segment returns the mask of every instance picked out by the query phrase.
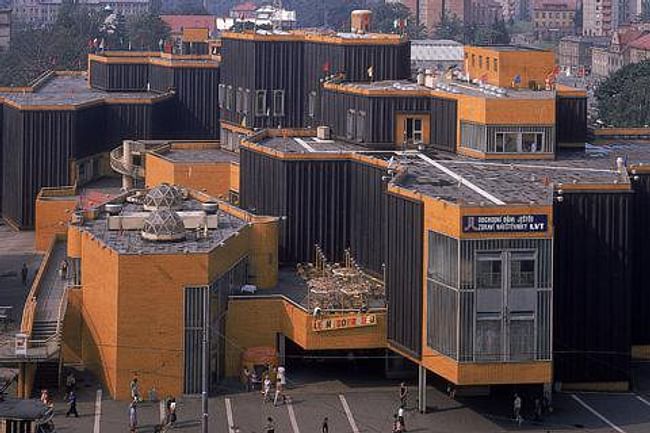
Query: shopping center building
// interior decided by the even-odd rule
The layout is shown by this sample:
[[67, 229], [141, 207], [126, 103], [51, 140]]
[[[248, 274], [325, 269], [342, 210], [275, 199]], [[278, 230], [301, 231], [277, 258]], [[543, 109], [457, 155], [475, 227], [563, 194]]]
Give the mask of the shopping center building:
[[[148, 98], [151, 116], [113, 116], [129, 131], [95, 149], [87, 146], [101, 134], [61, 139], [86, 157], [94, 156], [123, 177], [124, 191], [88, 202], [83, 183], [105, 172], [98, 169], [82, 178], [76, 152], [67, 150], [58, 157], [60, 177], [44, 180], [26, 169], [19, 172], [34, 191], [34, 202], [17, 204], [3, 194], [4, 217], [36, 228], [37, 246], [48, 253], [33, 293], [53, 270], [51, 257], [68, 257], [73, 274], [59, 292], [60, 350], [30, 357], [30, 332], [40, 313], [37, 295], [26, 309], [23, 321], [27, 357], [21, 386], [27, 391], [40, 362], [81, 362], [99, 375], [115, 398], [128, 398], [128, 383], [135, 374], [144, 390], [153, 387], [163, 394], [200, 393], [201, 336], [209, 334], [210, 389], [226, 379], [239, 377], [243, 365], [285, 361], [290, 346], [304, 353], [382, 353], [392, 373], [406, 365], [417, 366], [423, 382], [428, 373], [461, 387], [555, 384], [560, 389], [629, 389], [631, 358], [650, 353], [649, 300], [643, 274], [648, 214], [650, 148], [645, 143], [587, 144], [586, 92], [556, 85], [554, 58], [547, 52], [516, 47], [466, 47], [466, 68], [421, 72], [410, 78], [409, 43], [405, 36], [368, 33], [272, 32], [224, 33], [219, 56], [205, 55], [177, 58], [151, 53], [107, 53], [90, 57], [88, 77], [75, 77], [110, 110], [111, 96]], [[10, 146], [19, 146], [23, 155], [41, 155], [49, 138], [22, 131], [23, 142], [3, 140], [3, 176], [5, 188], [14, 180]], [[4, 97], [4, 129], [8, 124], [15, 95]], [[40, 89], [61, 98], [53, 82]], [[27, 147], [27, 137], [39, 137], [40, 147]], [[46, 131], [59, 131], [50, 121]]]

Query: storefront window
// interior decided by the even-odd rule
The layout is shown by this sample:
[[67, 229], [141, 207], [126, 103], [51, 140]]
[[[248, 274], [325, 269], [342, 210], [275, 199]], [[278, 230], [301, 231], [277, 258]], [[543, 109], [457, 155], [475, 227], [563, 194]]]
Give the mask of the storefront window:
[[499, 153], [531, 153], [540, 152], [543, 147], [543, 133], [539, 132], [526, 133], [516, 132], [495, 132], [495, 151]]
[[536, 288], [535, 279], [535, 258], [534, 253], [521, 253], [513, 252], [511, 253], [510, 270], [510, 277], [511, 281], [510, 284], [512, 288]]
[[476, 324], [476, 350], [475, 357], [477, 361], [498, 361], [502, 358], [503, 344], [502, 338], [503, 322], [500, 313], [477, 313]]
[[476, 281], [477, 289], [500, 289], [502, 286], [502, 261], [501, 254], [480, 254], [477, 256], [476, 267]]

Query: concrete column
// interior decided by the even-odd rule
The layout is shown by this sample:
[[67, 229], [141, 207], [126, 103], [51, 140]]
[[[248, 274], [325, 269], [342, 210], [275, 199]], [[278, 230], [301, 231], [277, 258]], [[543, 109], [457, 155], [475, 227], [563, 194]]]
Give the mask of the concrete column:
[[[132, 142], [128, 140], [124, 140], [122, 147], [123, 152], [122, 155], [122, 161], [125, 169], [129, 171], [129, 168], [133, 166], [133, 157], [132, 150], [131, 146]], [[133, 188], [133, 178], [123, 173], [122, 180], [122, 190], [129, 190]]]
[[427, 407], [427, 398], [426, 394], [427, 380], [426, 376], [427, 372], [426, 368], [419, 364], [418, 369], [418, 408], [419, 412], [423, 414], [426, 413]]
[[286, 366], [286, 338], [283, 333], [278, 333], [278, 345], [279, 361], [278, 359], [279, 365]]

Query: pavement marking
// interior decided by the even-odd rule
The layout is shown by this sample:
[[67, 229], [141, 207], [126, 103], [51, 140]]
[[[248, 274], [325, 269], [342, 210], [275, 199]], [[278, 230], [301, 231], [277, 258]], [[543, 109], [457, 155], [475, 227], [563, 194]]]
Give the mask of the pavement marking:
[[101, 406], [102, 398], [102, 389], [98, 389], [96, 393], [95, 409], [94, 416], [94, 424], [93, 433], [100, 433]]
[[359, 433], [359, 430], [354, 419], [351, 411], [346, 399], [345, 398], [343, 394], [339, 394], [339, 398], [341, 402], [347, 417], [350, 425], [352, 429], [353, 433]]
[[649, 401], [645, 398], [637, 394], [635, 394], [635, 397], [640, 401], [645, 404], [645, 405], [650, 406], [650, 401]]
[[234, 424], [232, 410], [231, 401], [229, 398], [225, 398], [225, 405], [228, 424], [228, 429], [229, 433], [234, 433], [234, 428], [233, 430]]
[[294, 433], [300, 433], [294, 410], [291, 399], [290, 397], [287, 397], [287, 401], [286, 403], [289, 416], [292, 428]]
[[625, 431], [621, 428], [616, 425], [589, 405], [582, 400], [581, 398], [574, 394], [571, 394], [572, 398], [576, 401], [582, 406], [606, 424], [610, 426], [614, 430], [619, 433], [625, 433]]

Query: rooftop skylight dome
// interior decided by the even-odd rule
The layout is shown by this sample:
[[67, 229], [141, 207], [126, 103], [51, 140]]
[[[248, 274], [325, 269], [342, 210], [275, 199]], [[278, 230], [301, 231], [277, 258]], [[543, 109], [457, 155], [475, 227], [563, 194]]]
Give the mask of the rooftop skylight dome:
[[164, 183], [163, 183], [149, 190], [145, 196], [143, 202], [144, 209], [150, 211], [164, 209], [179, 209], [183, 200], [181, 191], [177, 187]]
[[185, 238], [186, 232], [183, 220], [176, 212], [170, 209], [160, 209], [153, 211], [145, 218], [141, 234], [144, 239], [154, 241], [178, 241]]

